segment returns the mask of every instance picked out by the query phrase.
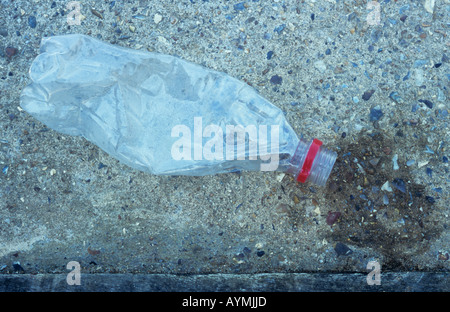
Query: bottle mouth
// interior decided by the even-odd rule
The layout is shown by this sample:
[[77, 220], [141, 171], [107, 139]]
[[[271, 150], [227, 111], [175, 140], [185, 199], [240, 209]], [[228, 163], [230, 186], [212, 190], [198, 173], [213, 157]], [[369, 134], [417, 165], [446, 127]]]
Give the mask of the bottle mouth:
[[325, 186], [333, 167], [337, 157], [337, 153], [328, 149], [323, 146], [321, 141], [317, 139], [310, 140], [309, 142], [303, 139], [301, 139], [298, 145], [297, 149], [291, 162], [297, 170], [293, 172], [297, 181], [303, 183], [310, 182], [320, 186]]

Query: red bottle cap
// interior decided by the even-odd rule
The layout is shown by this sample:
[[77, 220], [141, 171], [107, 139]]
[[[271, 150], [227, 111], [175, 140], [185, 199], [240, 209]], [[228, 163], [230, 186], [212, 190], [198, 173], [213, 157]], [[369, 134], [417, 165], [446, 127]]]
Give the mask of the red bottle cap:
[[319, 139], [314, 139], [308, 150], [305, 160], [298, 176], [297, 177], [297, 181], [304, 183], [306, 182], [306, 180], [310, 174], [311, 168], [315, 158], [319, 150], [322, 143]]

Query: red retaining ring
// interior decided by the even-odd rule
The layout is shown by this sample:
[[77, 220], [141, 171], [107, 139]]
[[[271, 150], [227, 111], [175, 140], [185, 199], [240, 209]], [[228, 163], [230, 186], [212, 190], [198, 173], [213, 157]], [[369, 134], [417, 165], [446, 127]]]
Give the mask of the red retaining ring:
[[310, 146], [308, 151], [304, 162], [302, 168], [299, 173], [297, 177], [297, 181], [303, 183], [305, 183], [307, 179], [310, 174], [311, 168], [317, 154], [322, 144], [322, 142], [321, 141], [317, 139], [313, 139], [313, 141]]

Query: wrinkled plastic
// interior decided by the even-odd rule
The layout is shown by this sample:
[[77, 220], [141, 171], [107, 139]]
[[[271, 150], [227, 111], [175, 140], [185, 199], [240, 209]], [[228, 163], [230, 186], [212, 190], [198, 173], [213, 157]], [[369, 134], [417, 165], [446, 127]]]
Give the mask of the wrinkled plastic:
[[[276, 153], [279, 163], [276, 170], [295, 171], [299, 165], [291, 162], [299, 144], [298, 137], [286, 120], [282, 111], [263, 98], [250, 86], [223, 73], [208, 69], [173, 56], [134, 50], [104, 43], [89, 36], [75, 34], [71, 35], [49, 37], [42, 40], [40, 53], [33, 62], [30, 69], [31, 84], [24, 89], [21, 95], [21, 107], [50, 128], [69, 135], [82, 136], [125, 164], [137, 169], [155, 174], [178, 175], [203, 175], [242, 170], [260, 170], [262, 164]], [[216, 159], [206, 159], [202, 153], [194, 155], [210, 138], [205, 136], [199, 140], [191, 139], [192, 156], [174, 160], [174, 143], [181, 138], [173, 130], [180, 126], [190, 130], [193, 137], [209, 125], [219, 125], [223, 130], [223, 140], [225, 144], [232, 144], [236, 151], [232, 160], [224, 154], [227, 147], [223, 147], [223, 156]], [[259, 130], [263, 124], [269, 129], [275, 125], [279, 126], [279, 136], [276, 150], [271, 141], [271, 134], [267, 131], [267, 145], [258, 147], [257, 154], [250, 153], [250, 148], [239, 149], [234, 141], [226, 137], [225, 129], [226, 125], [257, 126]], [[250, 145], [252, 139], [247, 135], [245, 142]]]

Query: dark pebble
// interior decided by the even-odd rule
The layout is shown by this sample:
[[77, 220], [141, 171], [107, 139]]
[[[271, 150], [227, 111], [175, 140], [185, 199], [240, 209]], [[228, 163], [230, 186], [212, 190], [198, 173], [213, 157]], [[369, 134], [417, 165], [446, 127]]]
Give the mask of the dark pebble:
[[402, 179], [398, 178], [395, 178], [392, 183], [392, 186], [403, 193], [406, 193], [406, 187], [405, 183]]
[[267, 54], [267, 59], [270, 60], [271, 59], [273, 55], [273, 51], [269, 51]]
[[56, 3], [54, 0], [51, 5], [51, 8], [55, 8], [56, 7]]
[[407, 15], [404, 15], [400, 17], [400, 19], [402, 22], [406, 22], [405, 21], [407, 17]]
[[365, 94], [362, 95], [362, 99], [366, 101], [368, 101], [374, 93], [376, 91], [372, 89], [373, 90], [369, 90], [363, 93]]
[[241, 3], [238, 3], [233, 6], [235, 8], [233, 9], [237, 11], [241, 11], [245, 10], [245, 5], [244, 5], [245, 3], [243, 2], [239, 2]]
[[315, 14], [314, 13], [310, 15], [312, 16], [310, 16], [312, 21], [316, 20], [315, 19]]
[[332, 225], [337, 222], [337, 221], [341, 215], [341, 213], [339, 212], [333, 212], [329, 211], [326, 219], [326, 223], [331, 226]]
[[98, 166], [98, 169], [103, 169], [101, 168], [107, 167], [107, 166], [100, 162]]
[[348, 246], [340, 242], [335, 245], [335, 248], [334, 248], [338, 256], [347, 255], [351, 254], [353, 252]]
[[274, 30], [274, 32], [277, 32], [279, 34], [283, 31], [286, 26], [286, 24], [284, 24], [277, 26]]
[[425, 198], [430, 204], [434, 204], [435, 202], [435, 198], [430, 196], [425, 196]]
[[325, 53], [326, 55], [330, 55], [331, 54], [331, 50], [329, 48], [327, 49], [326, 49]]
[[436, 68], [438, 68], [443, 64], [441, 63], [437, 63], [433, 66]]
[[21, 267], [20, 263], [13, 263], [13, 267], [14, 271], [19, 272], [24, 272], [24, 270], [22, 266]]
[[427, 175], [430, 177], [432, 177], [432, 172], [433, 170], [432, 169], [427, 167], [426, 170]]
[[17, 49], [13, 47], [8, 47], [5, 49], [5, 53], [8, 58], [10, 58], [18, 53], [18, 49]]
[[251, 249], [247, 247], [244, 247], [243, 252], [247, 254], [251, 253]]
[[256, 253], [258, 257], [262, 257], [265, 253], [264, 251], [257, 251], [257, 253]]
[[443, 155], [442, 159], [444, 163], [448, 163], [448, 157], [444, 156]]
[[273, 85], [274, 84], [278, 85], [282, 83], [282, 77], [278, 76], [279, 75], [275, 75], [271, 77], [270, 81]]
[[424, 100], [420, 99], [419, 102], [424, 103], [427, 107], [431, 109], [432, 107], [433, 109], [433, 104], [432, 102], [428, 100]]
[[28, 17], [28, 24], [31, 28], [35, 28], [37, 24], [36, 19], [36, 17], [32, 15]]
[[343, 138], [347, 137], [346, 136], [346, 132], [343, 132], [341, 136]]
[[382, 110], [375, 107], [370, 110], [370, 121], [376, 121], [380, 119], [383, 115], [383, 114]]

